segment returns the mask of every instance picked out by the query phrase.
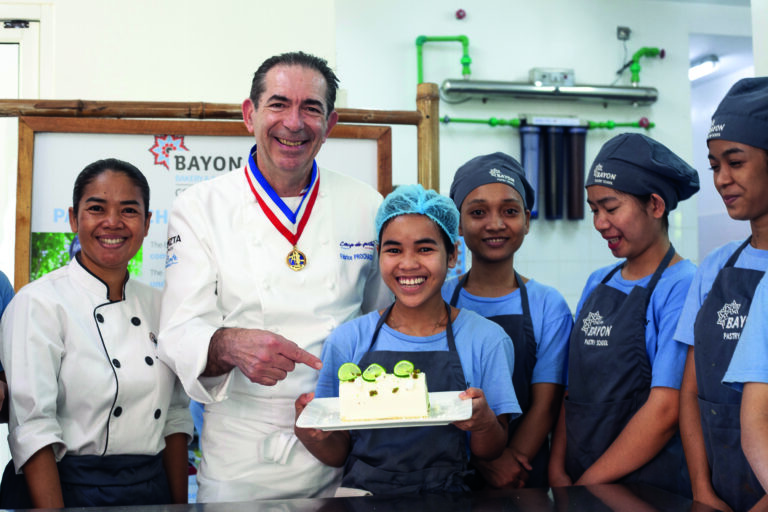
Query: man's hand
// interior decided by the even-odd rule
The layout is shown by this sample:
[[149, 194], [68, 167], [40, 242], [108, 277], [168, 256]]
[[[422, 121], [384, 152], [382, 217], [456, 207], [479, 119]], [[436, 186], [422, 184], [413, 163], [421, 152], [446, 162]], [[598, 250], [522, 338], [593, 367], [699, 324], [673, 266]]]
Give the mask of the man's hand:
[[224, 374], [236, 366], [251, 381], [262, 385], [271, 386], [286, 378], [289, 372], [294, 370], [296, 363], [301, 363], [319, 370], [322, 366], [320, 359], [302, 349], [293, 342], [277, 334], [265, 330], [234, 328], [223, 328], [216, 331], [212, 337], [209, 347], [208, 360], [203, 376], [216, 376]]

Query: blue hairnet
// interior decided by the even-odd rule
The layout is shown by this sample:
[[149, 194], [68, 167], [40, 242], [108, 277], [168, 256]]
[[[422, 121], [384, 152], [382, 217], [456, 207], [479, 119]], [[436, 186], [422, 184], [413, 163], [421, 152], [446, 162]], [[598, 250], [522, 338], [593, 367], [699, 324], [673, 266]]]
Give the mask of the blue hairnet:
[[377, 212], [375, 222], [377, 241], [380, 237], [382, 228], [385, 223], [396, 216], [411, 214], [425, 215], [437, 224], [447, 235], [453, 244], [457, 242], [458, 236], [459, 213], [452, 200], [432, 190], [425, 190], [422, 185], [404, 185], [398, 187], [384, 199]]

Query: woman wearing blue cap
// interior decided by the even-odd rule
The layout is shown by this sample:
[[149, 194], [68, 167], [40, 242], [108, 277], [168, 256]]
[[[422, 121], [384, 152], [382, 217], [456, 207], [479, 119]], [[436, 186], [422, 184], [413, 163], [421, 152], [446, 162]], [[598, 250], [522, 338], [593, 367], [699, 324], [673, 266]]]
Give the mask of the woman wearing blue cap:
[[[400, 187], [385, 198], [376, 215], [381, 276], [397, 298], [385, 311], [376, 311], [341, 325], [326, 339], [321, 356], [323, 363], [315, 394], [318, 398], [338, 396], [338, 369], [343, 363], [352, 362], [363, 368], [374, 362], [391, 370], [396, 362], [406, 358], [427, 375], [429, 391], [461, 391], [462, 399], [472, 399], [472, 418], [449, 425], [392, 429], [377, 429], [325, 432], [320, 430], [295, 428], [297, 436], [315, 457], [331, 466], [343, 467], [342, 491], [348, 494], [366, 493], [381, 494], [463, 491], [469, 453], [481, 459], [497, 458], [506, 443], [508, 419], [521, 413], [512, 385], [512, 368], [508, 365], [510, 340], [499, 326], [468, 310], [457, 310], [444, 302], [440, 292], [449, 268], [455, 266], [459, 213], [449, 199], [419, 185]], [[313, 396], [306, 393], [296, 400], [297, 417]]]
[[[751, 234], [747, 239], [728, 243], [709, 254], [698, 269], [685, 303], [675, 338], [687, 346], [688, 352], [681, 394], [680, 426], [695, 499], [719, 509], [740, 511], [752, 508], [765, 493], [744, 455], [751, 456], [752, 450], [741, 448], [739, 410], [760, 414], [766, 411], [766, 372], [754, 371], [767, 361], [759, 355], [765, 353], [765, 310], [752, 301], [756, 289], [768, 266], [768, 78], [742, 79], [732, 87], [714, 113], [707, 141], [714, 182], [731, 219], [750, 221]], [[739, 390], [721, 383], [728, 382], [749, 382], [742, 395]], [[746, 334], [745, 323], [758, 335], [756, 340]], [[754, 454], [763, 449], [758, 442]]]
[[546, 487], [549, 456], [549, 438], [559, 411], [564, 385], [564, 371], [568, 342], [573, 322], [570, 310], [562, 295], [553, 288], [519, 275], [514, 269], [514, 257], [530, 228], [530, 211], [535, 199], [534, 191], [525, 178], [522, 166], [511, 156], [498, 152], [473, 158], [458, 169], [451, 184], [450, 195], [460, 212], [459, 231], [472, 255], [472, 269], [461, 277], [448, 281], [443, 287], [443, 297], [454, 306], [472, 310], [501, 325], [514, 343], [514, 388], [524, 414], [509, 425], [509, 442], [501, 457], [492, 461], [472, 461], [485, 482], [494, 487]]
[[677, 493], [689, 493], [678, 429], [679, 392], [686, 352], [672, 337], [695, 267], [676, 253], [668, 238], [668, 212], [700, 189], [696, 171], [656, 140], [637, 134], [622, 134], [608, 141], [599, 152], [590, 170], [586, 183], [588, 203], [594, 215], [593, 222], [615, 257], [624, 259], [621, 264], [597, 270], [589, 278], [577, 308], [575, 325], [570, 339], [567, 394], [554, 437], [549, 475], [551, 485], [590, 484], [615, 482], [643, 482]]

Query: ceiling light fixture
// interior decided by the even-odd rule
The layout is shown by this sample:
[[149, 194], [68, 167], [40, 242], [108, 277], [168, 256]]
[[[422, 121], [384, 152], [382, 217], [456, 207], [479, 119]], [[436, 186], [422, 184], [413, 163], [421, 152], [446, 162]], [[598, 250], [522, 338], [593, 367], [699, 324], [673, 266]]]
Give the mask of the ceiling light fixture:
[[716, 70], [720, 58], [713, 54], [710, 54], [691, 61], [688, 73], [689, 80], [694, 81], [710, 74]]

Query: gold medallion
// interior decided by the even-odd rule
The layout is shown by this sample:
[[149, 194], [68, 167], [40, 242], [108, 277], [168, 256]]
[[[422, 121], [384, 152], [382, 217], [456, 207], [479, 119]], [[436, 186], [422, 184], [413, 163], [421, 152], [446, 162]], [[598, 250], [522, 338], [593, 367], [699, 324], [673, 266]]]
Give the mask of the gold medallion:
[[288, 267], [295, 271], [299, 271], [305, 268], [307, 264], [307, 260], [305, 254], [298, 250], [296, 246], [294, 246], [292, 251], [287, 255], [286, 260]]

